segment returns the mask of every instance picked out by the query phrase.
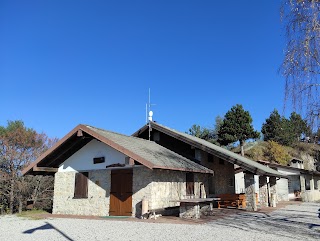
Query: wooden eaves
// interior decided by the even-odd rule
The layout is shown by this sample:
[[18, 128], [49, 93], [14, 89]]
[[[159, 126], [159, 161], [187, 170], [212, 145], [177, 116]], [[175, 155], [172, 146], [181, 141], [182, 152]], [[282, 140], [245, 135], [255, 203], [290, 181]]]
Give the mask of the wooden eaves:
[[[33, 174], [36, 172], [41, 172], [38, 174], [42, 174], [47, 172], [54, 173], [59, 169], [57, 167], [53, 167], [52, 164], [56, 161], [68, 151], [76, 145], [77, 143], [66, 149], [61, 153], [57, 154], [55, 160], [47, 161], [46, 166], [43, 165], [42, 161], [47, 157], [55, 152], [60, 147], [66, 143], [72, 136], [77, 136], [78, 141], [85, 138], [85, 133], [92, 137], [108, 145], [118, 151], [121, 152], [136, 161], [149, 168], [149, 169], [153, 169], [155, 165], [136, 154], [119, 145], [112, 141], [98, 134], [90, 129], [84, 125], [80, 124], [72, 130], [65, 136], [60, 140], [51, 148], [42, 154], [36, 161], [32, 163], [21, 171], [23, 175]], [[62, 158], [54, 164], [60, 164], [65, 160]]]
[[[228, 155], [223, 153], [219, 151], [202, 144], [198, 141], [193, 140], [191, 136], [189, 137], [185, 136], [188, 134], [179, 133], [178, 131], [172, 130], [159, 124], [152, 121], [151, 123], [151, 128], [163, 133], [174, 138], [183, 142], [200, 150], [202, 150], [212, 155], [214, 155], [224, 160], [242, 167], [244, 169], [254, 174], [270, 176], [282, 177], [286, 177], [286, 175], [280, 173], [268, 167], [269, 171], [263, 171], [264, 166], [256, 162], [249, 160], [246, 160], [252, 162], [252, 165], [242, 162], [244, 161], [237, 160], [243, 158], [240, 156], [236, 158], [233, 158], [232, 155], [238, 155], [234, 153]], [[146, 124], [131, 136], [138, 136], [149, 128]], [[259, 168], [255, 166], [262, 166]], [[207, 143], [213, 145], [215, 144], [209, 143]], [[215, 148], [220, 148], [219, 146]]]

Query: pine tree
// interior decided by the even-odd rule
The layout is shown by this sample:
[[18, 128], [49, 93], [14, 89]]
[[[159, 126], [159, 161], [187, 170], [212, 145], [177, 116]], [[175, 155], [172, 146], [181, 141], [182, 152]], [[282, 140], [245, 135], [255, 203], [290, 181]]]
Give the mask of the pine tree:
[[299, 141], [301, 137], [302, 134], [309, 135], [310, 135], [311, 130], [308, 129], [310, 129], [306, 121], [302, 119], [301, 115], [298, 114], [294, 112], [292, 112], [290, 116], [290, 121], [292, 128], [293, 133], [295, 136], [296, 141]]
[[282, 125], [281, 117], [277, 110], [275, 109], [266, 120], [264, 124], [263, 122], [261, 133], [262, 132], [264, 136], [264, 141], [274, 141], [279, 143], [279, 141]]
[[228, 111], [225, 116], [222, 124], [219, 131], [218, 136], [219, 137], [218, 142], [222, 145], [227, 145], [239, 141], [241, 149], [241, 155], [244, 156], [244, 151], [243, 147], [246, 140], [251, 139], [255, 139], [260, 137], [260, 133], [254, 130], [252, 124], [252, 120], [251, 116], [249, 112], [243, 109], [242, 105], [237, 104]]
[[307, 134], [307, 132], [310, 132], [307, 123], [303, 120], [299, 114], [292, 112], [289, 119], [284, 118], [286, 117], [281, 117], [277, 110], [275, 109], [266, 120], [265, 123], [263, 123], [261, 132], [264, 134], [264, 141], [274, 141], [282, 145], [291, 146], [300, 139], [301, 134]]

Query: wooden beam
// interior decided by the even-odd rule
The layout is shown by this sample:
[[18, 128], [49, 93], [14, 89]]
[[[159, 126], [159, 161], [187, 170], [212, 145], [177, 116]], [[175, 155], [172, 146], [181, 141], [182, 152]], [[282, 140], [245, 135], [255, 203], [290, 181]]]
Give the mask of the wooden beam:
[[77, 136], [80, 137], [84, 136], [83, 135], [83, 133], [81, 129], [80, 128], [77, 132]]
[[134, 159], [130, 157], [129, 160], [129, 165], [134, 165]]
[[78, 144], [82, 141], [84, 137], [80, 137], [82, 138], [77, 138], [76, 141], [75, 141], [66, 149], [62, 151], [60, 151], [60, 153], [53, 158], [51, 158], [53, 159], [46, 164], [47, 165], [49, 166], [57, 160], [67, 152]]
[[33, 169], [34, 172], [57, 172], [58, 170], [58, 168], [48, 167], [40, 167], [34, 166]]

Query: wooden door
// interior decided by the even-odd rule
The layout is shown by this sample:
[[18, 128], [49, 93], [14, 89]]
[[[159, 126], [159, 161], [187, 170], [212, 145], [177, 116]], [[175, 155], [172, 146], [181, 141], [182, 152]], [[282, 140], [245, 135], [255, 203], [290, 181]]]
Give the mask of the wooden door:
[[110, 204], [109, 215], [112, 216], [131, 216], [132, 214], [132, 178], [133, 174], [132, 169], [116, 169], [111, 171], [111, 185], [110, 200]]

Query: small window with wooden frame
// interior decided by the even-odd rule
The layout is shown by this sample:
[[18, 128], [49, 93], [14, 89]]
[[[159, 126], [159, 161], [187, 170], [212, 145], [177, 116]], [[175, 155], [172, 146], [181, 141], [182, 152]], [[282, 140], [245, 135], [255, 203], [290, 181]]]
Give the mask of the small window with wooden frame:
[[75, 184], [74, 197], [75, 199], [88, 198], [88, 172], [77, 172], [75, 176]]
[[187, 196], [191, 196], [194, 195], [194, 173], [186, 173], [186, 194]]
[[96, 157], [94, 158], [93, 159], [93, 164], [98, 164], [106, 162], [105, 161], [105, 157]]

